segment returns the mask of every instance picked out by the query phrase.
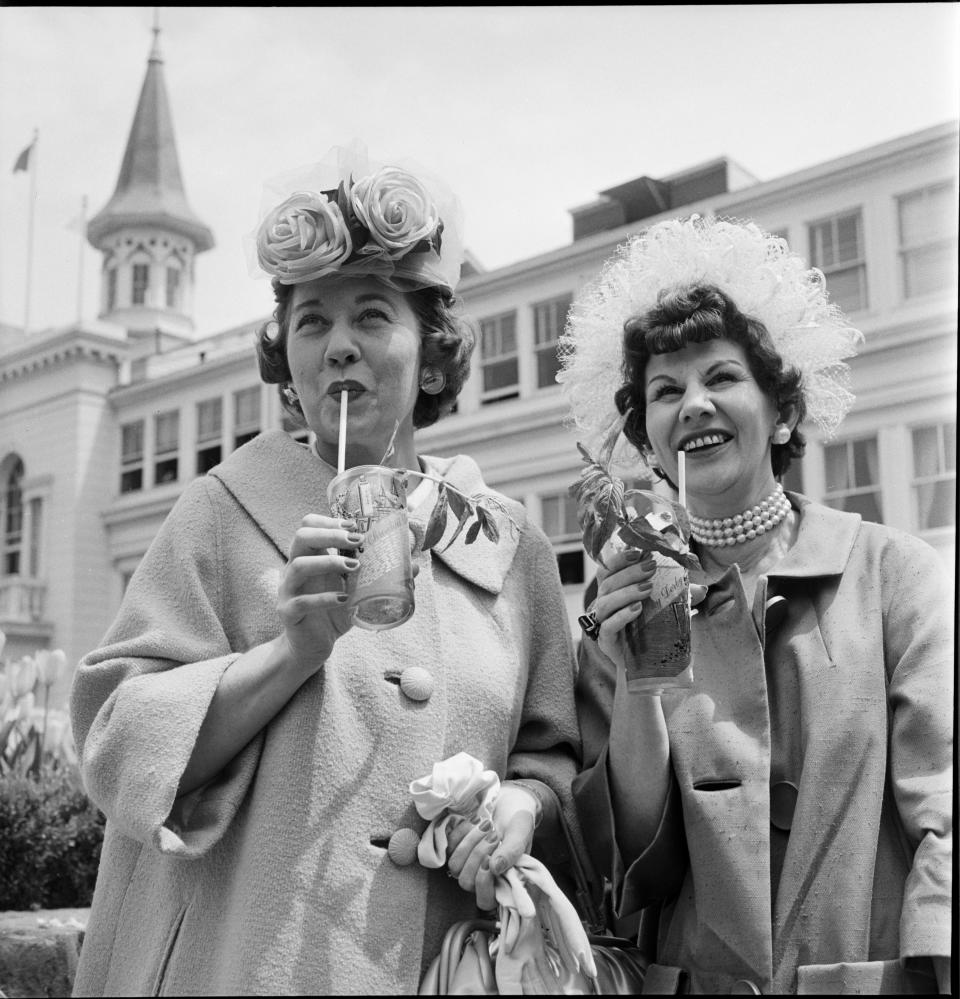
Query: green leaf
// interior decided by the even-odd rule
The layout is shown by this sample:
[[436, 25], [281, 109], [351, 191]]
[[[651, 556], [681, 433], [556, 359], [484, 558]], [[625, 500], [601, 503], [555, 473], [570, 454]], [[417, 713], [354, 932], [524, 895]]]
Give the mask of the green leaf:
[[477, 517], [485, 536], [494, 544], [498, 543], [500, 535], [499, 530], [495, 518], [492, 513], [487, 510], [478, 503], [477, 508]]
[[478, 514], [477, 518], [467, 531], [465, 538], [465, 544], [468, 545], [474, 543], [479, 535], [481, 528], [481, 521]]
[[578, 441], [577, 445], [585, 464], [578, 479], [570, 488], [570, 493], [577, 502], [578, 521], [584, 533], [584, 545], [594, 562], [598, 560], [600, 550], [619, 525], [625, 522], [624, 495], [625, 489], [623, 481], [610, 473], [606, 465], [594, 459]]
[[465, 510], [467, 510], [469, 503], [457, 490], [451, 487], [448, 491], [448, 497], [451, 508], [458, 519], [462, 519]]
[[700, 562], [696, 555], [688, 549], [680, 537], [676, 533], [658, 532], [654, 530], [646, 530], [641, 518], [629, 522], [620, 529], [620, 536], [627, 545], [646, 551], [655, 551], [671, 559], [687, 569], [700, 569]]
[[453, 545], [463, 530], [466, 524], [470, 519], [472, 515], [471, 511], [469, 509], [465, 509], [462, 514], [452, 537], [444, 549], [445, 550]]
[[438, 488], [438, 498], [428, 519], [421, 549], [425, 551], [434, 547], [441, 539], [446, 527], [448, 502], [446, 484], [440, 484]]

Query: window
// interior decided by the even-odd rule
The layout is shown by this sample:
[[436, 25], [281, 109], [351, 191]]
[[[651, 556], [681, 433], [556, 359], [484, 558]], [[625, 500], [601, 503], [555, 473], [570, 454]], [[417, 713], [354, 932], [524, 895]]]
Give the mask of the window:
[[234, 392], [234, 447], [237, 448], [257, 436], [260, 431], [260, 387], [252, 387]]
[[3, 492], [3, 501], [2, 570], [4, 575], [16, 575], [20, 573], [23, 536], [23, 507], [22, 484], [24, 473], [24, 466], [21, 459], [15, 458], [10, 466], [2, 484]]
[[132, 269], [132, 295], [131, 300], [133, 305], [144, 305], [146, 301], [146, 295], [149, 278], [149, 265], [145, 263], [135, 263]]
[[28, 575], [33, 578], [39, 577], [41, 570], [40, 560], [41, 550], [43, 500], [39, 498], [32, 498], [29, 503], [30, 509], [30, 530], [28, 556]]
[[116, 306], [117, 280], [117, 271], [115, 267], [107, 269], [106, 308], [108, 312], [113, 310]]
[[956, 526], [956, 422], [945, 422], [914, 428], [912, 432], [912, 442], [914, 461], [913, 489], [916, 500], [916, 524], [920, 531]]
[[120, 494], [141, 490], [143, 486], [143, 458], [144, 420], [139, 420], [121, 426], [121, 473]]
[[825, 274], [830, 301], [836, 303], [846, 313], [867, 308], [866, 268], [864, 258], [861, 211], [856, 211], [809, 225], [811, 265], [818, 268]]
[[958, 257], [957, 250], [956, 200], [952, 183], [943, 183], [904, 195], [898, 199], [899, 244], [904, 298], [911, 298], [955, 287], [957, 278]]
[[179, 308], [180, 273], [179, 269], [171, 267], [166, 267], [166, 306], [169, 308]]
[[197, 459], [196, 468], [197, 474], [204, 474], [220, 462], [222, 457], [222, 399], [218, 397], [197, 403]]
[[824, 448], [826, 479], [825, 503], [837, 509], [859, 513], [867, 521], [882, 522], [878, 452], [876, 436], [829, 445]]
[[576, 502], [567, 492], [541, 496], [542, 529], [553, 544], [561, 580], [564, 585], [581, 584], [585, 581], [585, 553], [581, 543], [582, 537], [577, 515]]
[[485, 404], [519, 396], [518, 383], [519, 379], [516, 334], [516, 312], [511, 312], [480, 321], [481, 343], [481, 364], [483, 375], [481, 402]]
[[178, 475], [179, 421], [179, 413], [176, 409], [155, 415], [155, 465], [154, 484], [158, 485], [177, 481]]
[[567, 295], [533, 305], [534, 313], [535, 347], [537, 370], [538, 388], [548, 387], [556, 384], [556, 375], [559, 369], [559, 361], [557, 353], [558, 340], [565, 327], [567, 314], [572, 302], [572, 295]]

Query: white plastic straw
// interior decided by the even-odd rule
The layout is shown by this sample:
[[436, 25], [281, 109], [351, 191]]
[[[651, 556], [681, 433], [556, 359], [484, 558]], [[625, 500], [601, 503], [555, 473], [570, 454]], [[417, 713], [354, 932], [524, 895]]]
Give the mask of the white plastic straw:
[[[685, 453], [681, 451], [677, 454], [678, 460], [678, 497], [681, 506], [686, 509], [685, 457]], [[699, 612], [691, 608], [691, 592], [688, 584], [687, 589], [686, 600], [687, 612], [691, 617]]]
[[348, 392], [345, 388], [341, 390], [340, 405], [339, 436], [338, 461], [338, 474], [345, 470], [345, 456], [347, 415]]

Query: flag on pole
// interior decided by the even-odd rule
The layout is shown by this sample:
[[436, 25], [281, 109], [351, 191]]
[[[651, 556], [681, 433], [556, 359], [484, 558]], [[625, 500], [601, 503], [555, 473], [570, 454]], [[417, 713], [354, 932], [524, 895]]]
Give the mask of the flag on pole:
[[28, 170], [29, 166], [30, 156], [35, 143], [35, 138], [18, 156], [13, 168], [13, 173]]

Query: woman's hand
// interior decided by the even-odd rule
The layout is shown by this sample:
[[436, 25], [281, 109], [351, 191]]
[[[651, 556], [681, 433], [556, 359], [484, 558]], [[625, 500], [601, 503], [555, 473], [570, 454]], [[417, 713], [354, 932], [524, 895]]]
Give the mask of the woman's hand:
[[[624, 667], [623, 632], [627, 625], [642, 615], [645, 601], [650, 597], [657, 563], [651, 554], [634, 549], [628, 548], [604, 554], [606, 568], [599, 566], [597, 574], [598, 584], [597, 597], [593, 604], [593, 613], [600, 626], [597, 642], [601, 650], [619, 667]], [[699, 584], [690, 584], [690, 607], [696, 607], [705, 597], [708, 588]]]
[[351, 616], [346, 604], [349, 598], [344, 582], [359, 568], [358, 558], [340, 554], [342, 550], [352, 550], [363, 544], [363, 536], [351, 521], [310, 513], [303, 520], [293, 539], [288, 562], [279, 587], [277, 608], [284, 630], [284, 637], [292, 660], [310, 676], [317, 671], [328, 658], [336, 640], [351, 628]]
[[447, 869], [465, 891], [475, 891], [479, 908], [484, 911], [496, 908], [495, 877], [504, 874], [514, 866], [522, 855], [530, 851], [540, 803], [531, 791], [511, 781], [504, 781], [501, 785], [493, 809], [492, 820], [472, 821], [464, 818], [449, 832]]
[[650, 597], [656, 564], [651, 554], [635, 549], [627, 548], [605, 555], [606, 566], [597, 567], [598, 588], [592, 611], [600, 626], [598, 645], [605, 655], [620, 667], [624, 665], [622, 630], [643, 613], [643, 601]]

